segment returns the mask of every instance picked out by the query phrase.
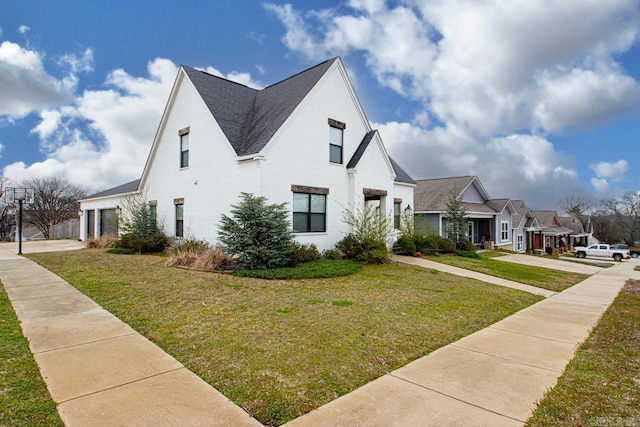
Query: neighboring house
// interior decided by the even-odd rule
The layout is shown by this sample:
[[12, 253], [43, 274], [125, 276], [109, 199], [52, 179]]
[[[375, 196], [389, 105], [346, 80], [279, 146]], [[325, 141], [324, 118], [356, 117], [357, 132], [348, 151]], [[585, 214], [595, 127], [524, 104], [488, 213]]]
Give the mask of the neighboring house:
[[569, 238], [572, 232], [572, 229], [562, 226], [560, 219], [556, 211], [531, 211], [532, 216], [536, 219], [541, 229], [534, 234], [534, 249], [545, 249], [550, 248], [555, 249], [569, 244]]
[[497, 247], [513, 249], [512, 216], [517, 212], [509, 199], [491, 199], [479, 180], [476, 176], [464, 176], [447, 178], [417, 180], [414, 192], [415, 214], [415, 223], [418, 228], [427, 229], [446, 238], [446, 217], [447, 203], [453, 197], [459, 197], [467, 211], [468, 221], [468, 230], [467, 237], [473, 244], [480, 245], [490, 241]]
[[399, 215], [401, 210], [413, 207], [414, 180], [389, 157], [379, 133], [372, 129], [353, 88], [340, 58], [334, 58], [259, 91], [189, 67], [181, 66], [178, 73], [140, 180], [92, 196], [81, 201], [81, 239], [96, 237], [108, 231], [121, 200], [126, 194], [144, 195], [166, 234], [180, 238], [192, 237], [216, 243], [220, 215], [229, 214], [231, 206], [238, 203], [242, 192], [263, 196], [271, 203], [286, 203], [290, 210], [295, 239], [302, 243], [315, 243], [319, 249], [330, 249], [351, 230], [343, 221], [343, 211], [368, 203], [374, 205], [381, 215]]
[[523, 200], [511, 200], [516, 212], [512, 216], [512, 222], [513, 246], [513, 250], [520, 253], [527, 252], [531, 252], [535, 248], [534, 243], [534, 235], [542, 229]]
[[578, 215], [571, 213], [566, 213], [565, 216], [559, 216], [560, 225], [571, 230], [568, 240], [568, 245], [572, 247], [575, 246], [588, 246], [592, 243], [593, 227], [590, 220], [590, 216], [586, 215]]

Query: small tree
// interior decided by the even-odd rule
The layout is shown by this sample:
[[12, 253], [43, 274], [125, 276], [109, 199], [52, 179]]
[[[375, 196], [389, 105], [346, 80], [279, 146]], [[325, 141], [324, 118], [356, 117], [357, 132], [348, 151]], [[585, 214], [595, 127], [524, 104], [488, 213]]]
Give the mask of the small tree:
[[346, 257], [360, 261], [381, 263], [389, 260], [386, 243], [392, 231], [392, 222], [388, 216], [384, 216], [379, 214], [375, 206], [371, 204], [364, 203], [356, 206], [354, 210], [346, 209], [343, 212], [343, 222], [349, 225], [352, 231], [343, 239], [335, 245]]
[[230, 255], [234, 256], [238, 262], [248, 269], [264, 269], [282, 267], [290, 264], [294, 246], [288, 210], [285, 203], [267, 205], [265, 197], [242, 192], [240, 204], [232, 205], [231, 216], [222, 215], [218, 233], [221, 249]]
[[444, 218], [446, 222], [446, 227], [447, 235], [453, 242], [457, 249], [460, 245], [461, 241], [467, 236], [468, 226], [468, 213], [466, 208], [462, 204], [460, 193], [456, 188], [451, 193], [450, 197], [446, 205], [446, 209], [444, 213]]
[[141, 194], [137, 194], [127, 196], [121, 200], [121, 214], [117, 221], [117, 225], [122, 234], [118, 240], [116, 246], [133, 250], [139, 253], [148, 252], [162, 252], [166, 247], [168, 243], [168, 239], [158, 226], [157, 219], [153, 213], [152, 208], [147, 204], [146, 197]]

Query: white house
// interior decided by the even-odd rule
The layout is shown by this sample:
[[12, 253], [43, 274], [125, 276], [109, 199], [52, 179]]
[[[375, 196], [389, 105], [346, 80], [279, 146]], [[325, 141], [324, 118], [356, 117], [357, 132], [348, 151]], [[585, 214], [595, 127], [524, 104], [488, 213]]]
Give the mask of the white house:
[[81, 240], [115, 231], [108, 228], [108, 217], [115, 215], [124, 194], [142, 194], [155, 210], [159, 223], [170, 236], [199, 238], [215, 244], [221, 215], [229, 213], [231, 205], [238, 203], [242, 192], [265, 196], [270, 203], [288, 203], [296, 241], [303, 243], [315, 243], [319, 249], [331, 248], [350, 231], [342, 219], [344, 211], [363, 203], [375, 203], [383, 214], [399, 213], [401, 209], [413, 208], [413, 179], [389, 157], [379, 133], [372, 129], [353, 88], [340, 58], [334, 58], [259, 91], [183, 65], [179, 70], [140, 180], [93, 195], [81, 202]]

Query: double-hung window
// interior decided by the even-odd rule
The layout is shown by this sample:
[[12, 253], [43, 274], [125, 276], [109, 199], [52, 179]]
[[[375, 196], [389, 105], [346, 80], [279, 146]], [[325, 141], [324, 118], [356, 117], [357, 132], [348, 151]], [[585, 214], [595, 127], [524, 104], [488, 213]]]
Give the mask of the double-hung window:
[[175, 209], [175, 237], [184, 237], [184, 203], [183, 199], [174, 199]]
[[394, 228], [396, 229], [400, 229], [401, 227], [401, 201], [394, 201], [393, 210], [394, 208]]
[[507, 241], [509, 238], [509, 222], [507, 221], [501, 221], [501, 241]]
[[343, 135], [345, 127], [347, 126], [343, 123], [329, 118], [329, 147], [330, 161], [331, 163], [342, 164], [343, 162]]
[[321, 194], [293, 192], [293, 231], [297, 233], [312, 232], [326, 232], [326, 194]]
[[180, 168], [187, 168], [189, 165], [189, 137], [190, 127], [179, 130], [180, 144]]
[[158, 201], [154, 200], [149, 202], [149, 218], [150, 224], [154, 227], [158, 226], [157, 225], [157, 202]]

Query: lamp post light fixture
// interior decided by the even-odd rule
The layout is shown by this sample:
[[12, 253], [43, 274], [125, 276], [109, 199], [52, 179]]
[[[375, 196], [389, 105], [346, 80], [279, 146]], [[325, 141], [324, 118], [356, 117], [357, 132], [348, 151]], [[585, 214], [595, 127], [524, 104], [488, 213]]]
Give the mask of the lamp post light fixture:
[[34, 203], [34, 189], [30, 188], [21, 188], [7, 187], [4, 194], [6, 203], [13, 204], [17, 201], [18, 205], [18, 255], [22, 255], [22, 219], [23, 203], [30, 204]]
[[410, 205], [408, 204], [406, 208], [404, 210], [405, 215], [408, 217], [410, 217], [412, 214], [412, 210]]

